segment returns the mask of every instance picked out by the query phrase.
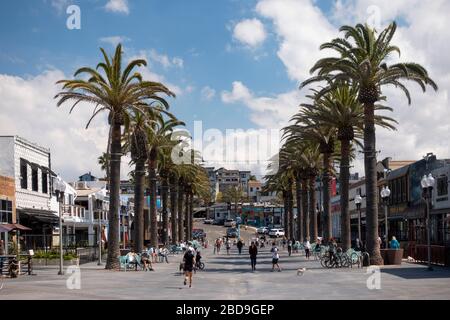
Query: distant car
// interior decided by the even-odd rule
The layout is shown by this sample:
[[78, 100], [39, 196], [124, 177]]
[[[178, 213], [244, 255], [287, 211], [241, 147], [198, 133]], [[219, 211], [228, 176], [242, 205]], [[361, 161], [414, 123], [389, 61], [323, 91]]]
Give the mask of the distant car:
[[238, 236], [238, 232], [237, 228], [228, 228], [227, 231], [227, 236], [230, 238], [236, 238]]
[[232, 219], [227, 219], [226, 221], [225, 219], [224, 226], [225, 227], [234, 227], [236, 226], [236, 222]]
[[194, 238], [206, 238], [206, 234], [203, 229], [193, 229], [192, 234]]
[[213, 224], [214, 220], [212, 219], [205, 219], [203, 223], [206, 224]]
[[267, 227], [261, 227], [257, 228], [257, 233], [260, 234], [268, 234], [269, 232], [269, 228]]
[[271, 229], [269, 232], [269, 236], [272, 237], [280, 237], [285, 235], [285, 233], [283, 229]]

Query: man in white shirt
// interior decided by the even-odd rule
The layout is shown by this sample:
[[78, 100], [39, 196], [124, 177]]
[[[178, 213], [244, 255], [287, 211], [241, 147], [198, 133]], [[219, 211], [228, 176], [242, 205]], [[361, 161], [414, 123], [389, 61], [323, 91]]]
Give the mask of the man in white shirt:
[[275, 244], [275, 242], [273, 242], [272, 245], [271, 253], [272, 253], [272, 271], [273, 273], [274, 269], [276, 265], [278, 269], [278, 272], [281, 272], [281, 269], [278, 263], [279, 259], [279, 255], [278, 251], [279, 251]]

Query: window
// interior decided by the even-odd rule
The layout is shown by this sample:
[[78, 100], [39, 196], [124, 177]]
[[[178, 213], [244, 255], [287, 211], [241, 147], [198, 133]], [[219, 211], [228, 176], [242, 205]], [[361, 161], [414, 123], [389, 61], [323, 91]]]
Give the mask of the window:
[[12, 201], [4, 200], [0, 200], [0, 223], [12, 223]]
[[32, 167], [32, 191], [38, 191], [38, 169], [36, 167]]
[[439, 177], [437, 180], [436, 186], [437, 188], [437, 197], [449, 195], [448, 194], [448, 179], [446, 175]]
[[253, 192], [253, 187], [250, 187], [250, 192]]
[[42, 193], [48, 194], [46, 193], [48, 193], [48, 176], [47, 172], [42, 171]]
[[20, 172], [21, 188], [23, 189], [27, 189], [28, 187], [28, 183], [27, 168], [27, 164], [24, 159], [20, 159]]

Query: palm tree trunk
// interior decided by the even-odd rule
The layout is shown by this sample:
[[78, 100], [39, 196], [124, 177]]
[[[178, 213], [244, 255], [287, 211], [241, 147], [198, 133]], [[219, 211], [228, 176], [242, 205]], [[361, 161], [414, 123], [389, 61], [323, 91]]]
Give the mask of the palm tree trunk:
[[189, 195], [189, 211], [190, 219], [189, 217], [190, 225], [189, 231], [190, 237], [192, 240], [193, 226], [194, 221], [193, 218], [193, 195], [192, 191]]
[[135, 215], [133, 239], [135, 252], [139, 253], [143, 251], [144, 245], [144, 201], [145, 167], [145, 160], [140, 160], [140, 159], [136, 161], [135, 172], [135, 178], [134, 211]]
[[178, 238], [177, 214], [178, 210], [177, 201], [177, 182], [175, 177], [172, 177], [170, 181], [170, 197], [171, 219], [171, 226], [172, 240], [172, 244], [176, 244], [178, 242], [179, 236]]
[[341, 153], [340, 176], [340, 197], [341, 219], [341, 240], [342, 246], [344, 250], [351, 248], [351, 228], [349, 208], [348, 201], [349, 203], [349, 179], [350, 171], [349, 167], [350, 161], [350, 140], [341, 140]]
[[110, 193], [109, 214], [108, 237], [108, 254], [105, 269], [117, 269], [119, 266], [119, 262], [118, 258], [120, 254], [119, 241], [119, 220], [120, 198], [120, 169], [122, 149], [121, 146], [121, 125], [113, 122], [112, 127], [111, 147], [110, 180]]
[[324, 168], [322, 181], [323, 187], [322, 185], [323, 191], [323, 217], [322, 221], [323, 225], [323, 234], [325, 239], [332, 238], [332, 223], [331, 219], [330, 200], [330, 176], [331, 158], [329, 153], [323, 153], [323, 166]]
[[301, 179], [298, 174], [296, 177], [296, 191], [297, 211], [297, 230], [296, 237], [299, 241], [303, 241], [304, 234], [303, 231], [303, 217], [302, 202], [302, 198], [301, 191], [302, 193], [301, 186]]
[[304, 237], [301, 241], [305, 241], [305, 239], [310, 239], [310, 235], [309, 228], [310, 221], [308, 209], [308, 181], [305, 177], [302, 180], [302, 212], [304, 219], [303, 227], [304, 233], [303, 231]]
[[162, 225], [163, 228], [162, 233], [162, 243], [166, 246], [169, 242], [169, 236], [168, 234], [169, 230], [168, 226], [169, 220], [167, 206], [168, 208], [168, 188], [169, 188], [168, 184], [167, 177], [163, 177], [161, 183], [161, 189], [162, 211], [162, 220], [163, 218]]
[[371, 264], [378, 265], [383, 265], [383, 260], [380, 251], [380, 247], [377, 241], [378, 236], [378, 222], [377, 191], [376, 151], [376, 140], [374, 118], [374, 103], [366, 103], [364, 106], [364, 161], [366, 181], [366, 242], [367, 248], [370, 258]]
[[285, 233], [286, 237], [289, 233], [289, 215], [288, 198], [287, 191], [283, 189], [282, 193], [284, 210], [284, 214], [283, 221]]
[[288, 239], [293, 239], [294, 235], [294, 221], [293, 202], [294, 202], [292, 189], [293, 187], [292, 183], [292, 179], [289, 179], [288, 186], [288, 198], [289, 218], [289, 233], [286, 235], [290, 238]]
[[184, 232], [184, 220], [183, 215], [184, 217], [183, 210], [184, 194], [182, 185], [180, 183], [178, 186], [178, 238], [180, 242], [184, 240], [186, 240]]
[[309, 190], [310, 202], [309, 211], [310, 209], [310, 216], [312, 220], [310, 226], [311, 230], [310, 232], [312, 236], [312, 241], [316, 241], [318, 234], [317, 214], [316, 205], [315, 184], [316, 179], [316, 175], [312, 175], [309, 180], [310, 186]]
[[150, 243], [152, 247], [157, 248], [158, 246], [158, 231], [157, 212], [157, 208], [156, 204], [157, 200], [157, 188], [156, 165], [156, 149], [152, 148], [149, 159], [149, 177], [150, 199]]
[[190, 215], [189, 210], [190, 206], [189, 203], [189, 194], [187, 191], [185, 194], [185, 233], [186, 241], [190, 241], [191, 240], [190, 229]]

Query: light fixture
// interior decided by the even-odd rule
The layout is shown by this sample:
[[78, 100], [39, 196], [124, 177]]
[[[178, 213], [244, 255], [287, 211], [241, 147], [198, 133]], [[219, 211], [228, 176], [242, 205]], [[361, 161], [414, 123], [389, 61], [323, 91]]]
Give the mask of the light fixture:
[[360, 195], [356, 195], [354, 200], [357, 205], [362, 203], [362, 197]]
[[424, 175], [421, 180], [421, 187], [424, 189], [428, 187], [428, 180], [426, 175]]
[[431, 173], [430, 173], [427, 178], [427, 181], [428, 187], [432, 187], [430, 188], [434, 187], [435, 183], [435, 180]]

